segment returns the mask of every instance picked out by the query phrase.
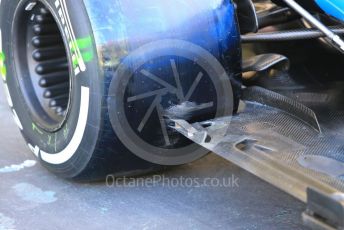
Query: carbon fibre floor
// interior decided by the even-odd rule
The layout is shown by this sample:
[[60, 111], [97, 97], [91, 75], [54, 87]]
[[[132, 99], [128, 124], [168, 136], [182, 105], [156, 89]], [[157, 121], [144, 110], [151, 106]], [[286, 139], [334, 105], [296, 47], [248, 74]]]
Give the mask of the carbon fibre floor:
[[[316, 189], [330, 196], [336, 194], [343, 194], [344, 190], [343, 119], [344, 113], [342, 99], [343, 91], [339, 83], [334, 87], [290, 88], [286, 90], [275, 90], [281, 94], [259, 87], [250, 87], [244, 90], [241, 110], [235, 116], [225, 117], [202, 123], [189, 124], [183, 120], [176, 120], [176, 129], [195, 142], [240, 166], [293, 195], [303, 201], [307, 201], [307, 188]], [[207, 124], [205, 128], [202, 124]]]

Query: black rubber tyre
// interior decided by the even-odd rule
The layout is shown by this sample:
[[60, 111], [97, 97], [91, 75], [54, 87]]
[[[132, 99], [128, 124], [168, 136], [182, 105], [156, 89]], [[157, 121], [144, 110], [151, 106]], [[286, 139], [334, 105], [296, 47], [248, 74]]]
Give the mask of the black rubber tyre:
[[[72, 0], [1, 0], [0, 15], [2, 46], [3, 78], [8, 99], [14, 117], [29, 147], [45, 167], [59, 176], [79, 180], [94, 180], [103, 179], [107, 174], [122, 175], [139, 174], [159, 169], [164, 165], [176, 165], [190, 162], [208, 153], [169, 128], [164, 118], [166, 109], [192, 102], [192, 105], [208, 105], [203, 108], [197, 108], [190, 119], [198, 120], [207, 119], [232, 113], [236, 103], [234, 99], [231, 81], [238, 85], [240, 66], [240, 54], [238, 41], [233, 41], [231, 47], [211, 54], [210, 47], [205, 47], [201, 44], [194, 45], [182, 37], [165, 35], [159, 40], [155, 37], [134, 43], [127, 38], [127, 45], [122, 47], [123, 43], [118, 37], [112, 43], [105, 39], [108, 33], [98, 29], [99, 10], [108, 17], [118, 15], [123, 6], [112, 5], [113, 10], [102, 8], [105, 3], [97, 3], [99, 9], [90, 6], [92, 1]], [[225, 66], [231, 70], [221, 67], [226, 63], [224, 55], [231, 55], [231, 63]], [[180, 81], [175, 82], [176, 71], [180, 71]], [[109, 19], [104, 19], [102, 26], [107, 29]], [[165, 76], [163, 80], [153, 78], [161, 73]], [[221, 45], [220, 38], [216, 37], [217, 48]], [[195, 88], [195, 81], [197, 87], [187, 95], [188, 89]], [[155, 100], [160, 101], [151, 109]]]

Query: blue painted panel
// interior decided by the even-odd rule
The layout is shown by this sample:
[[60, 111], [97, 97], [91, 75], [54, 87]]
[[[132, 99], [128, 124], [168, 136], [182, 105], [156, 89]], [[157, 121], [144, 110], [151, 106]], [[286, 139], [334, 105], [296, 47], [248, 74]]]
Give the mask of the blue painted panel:
[[343, 21], [344, 21], [344, 0], [316, 0], [317, 4], [328, 14], [337, 18]]

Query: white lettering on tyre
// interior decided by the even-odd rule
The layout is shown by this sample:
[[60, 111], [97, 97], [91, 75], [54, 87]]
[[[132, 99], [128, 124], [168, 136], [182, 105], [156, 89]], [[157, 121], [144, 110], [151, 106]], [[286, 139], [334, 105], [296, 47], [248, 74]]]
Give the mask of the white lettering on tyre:
[[29, 148], [36, 157], [39, 157], [39, 152], [40, 150], [38, 146], [33, 147], [29, 142], [28, 146]]
[[74, 71], [75, 76], [76, 76], [81, 72], [85, 72], [86, 70], [86, 66], [82, 55], [79, 48], [76, 44], [77, 44], [77, 40], [75, 36], [69, 15], [67, 7], [65, 0], [56, 0], [55, 2], [55, 6], [58, 12], [65, 33], [68, 40], [69, 48], [71, 52]]

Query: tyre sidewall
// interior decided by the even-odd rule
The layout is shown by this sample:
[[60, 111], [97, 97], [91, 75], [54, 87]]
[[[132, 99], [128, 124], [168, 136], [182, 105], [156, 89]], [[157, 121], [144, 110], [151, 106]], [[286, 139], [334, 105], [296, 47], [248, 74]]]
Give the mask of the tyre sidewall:
[[[101, 79], [92, 79], [101, 75], [99, 73], [97, 56], [92, 32], [85, 9], [81, 0], [67, 1], [66, 6], [68, 12], [64, 15], [69, 15], [70, 27], [76, 39], [88, 37], [92, 38], [92, 45], [88, 48], [88, 52], [93, 52], [93, 59], [85, 64], [86, 70], [76, 74], [72, 69], [70, 75], [72, 79], [71, 104], [67, 118], [62, 127], [57, 132], [49, 132], [40, 128], [32, 117], [25, 100], [25, 96], [21, 93], [20, 86], [20, 82], [21, 76], [16, 71], [15, 64], [16, 66], [15, 55], [13, 50], [14, 32], [15, 18], [17, 7], [30, 2], [26, 0], [7, 0], [1, 2], [1, 21], [2, 41], [3, 51], [6, 56], [6, 63], [7, 73], [5, 82], [5, 89], [8, 88], [10, 105], [13, 114], [29, 147], [47, 168], [55, 173], [65, 177], [72, 177], [84, 169], [92, 156], [93, 150], [95, 148], [101, 120]], [[62, 6], [56, 7], [55, 0], [41, 0], [47, 6], [58, 22], [62, 34], [65, 40], [65, 44], [69, 44], [73, 40], [67, 39], [68, 36], [63, 21], [65, 20], [58, 14]], [[81, 133], [77, 128], [80, 120], [85, 119], [85, 115], [87, 117], [85, 127]], [[64, 151], [69, 156], [55, 161], [55, 156]], [[66, 51], [71, 62], [73, 53], [70, 48]], [[65, 1], [60, 0], [61, 4]], [[88, 98], [84, 97], [88, 94]], [[74, 141], [77, 139], [81, 141]]]

